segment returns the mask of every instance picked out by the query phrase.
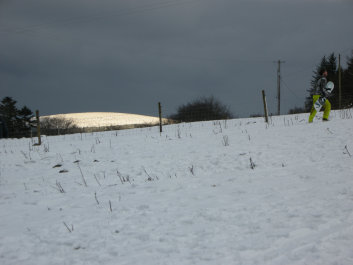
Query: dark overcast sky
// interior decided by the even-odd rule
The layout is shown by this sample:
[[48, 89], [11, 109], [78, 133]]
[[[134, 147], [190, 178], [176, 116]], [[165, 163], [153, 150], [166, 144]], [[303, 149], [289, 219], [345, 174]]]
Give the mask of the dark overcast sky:
[[302, 108], [313, 71], [323, 56], [333, 52], [342, 54], [343, 59], [353, 50], [353, 1], [321, 0], [125, 0], [0, 0], [0, 98], [11, 96], [18, 101], [19, 106], [26, 105], [33, 110], [39, 109], [43, 115], [60, 113], [105, 111], [157, 115], [157, 104], [160, 100], [166, 115], [175, 112], [178, 106], [200, 97], [213, 95], [229, 107], [234, 114], [241, 117], [263, 112], [261, 90], [265, 88], [270, 112], [276, 113], [277, 107], [276, 99], [277, 87], [276, 76], [277, 70], [276, 59], [286, 61], [281, 66], [283, 80], [281, 108], [283, 114], [297, 105]]

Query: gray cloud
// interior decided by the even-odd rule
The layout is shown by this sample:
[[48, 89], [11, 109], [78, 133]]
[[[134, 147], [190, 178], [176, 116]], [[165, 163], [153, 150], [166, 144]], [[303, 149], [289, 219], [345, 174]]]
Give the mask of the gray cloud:
[[107, 0], [101, 1], [54, 1], [36, 0], [24, 1], [0, 1], [0, 96], [11, 96], [33, 109], [39, 109], [45, 114], [91, 111], [112, 111], [156, 115], [156, 104], [160, 100], [168, 114], [175, 111], [176, 107], [198, 97], [213, 95], [229, 106], [234, 113], [241, 116], [262, 112], [261, 90], [265, 88], [272, 113], [276, 111], [276, 59], [286, 60], [282, 67], [283, 80], [282, 91], [282, 113], [293, 107], [303, 105], [312, 72], [322, 56], [334, 52], [348, 54], [353, 47], [353, 36], [351, 31], [353, 3], [349, 1], [236, 1], [227, 0], [215, 1], [210, 0], [118, 1]]

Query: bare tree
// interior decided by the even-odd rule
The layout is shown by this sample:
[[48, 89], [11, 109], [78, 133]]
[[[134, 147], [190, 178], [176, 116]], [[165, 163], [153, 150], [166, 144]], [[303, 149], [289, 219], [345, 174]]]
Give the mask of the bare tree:
[[45, 118], [41, 118], [41, 129], [43, 134], [50, 135], [57, 135], [71, 133], [78, 132], [78, 127], [75, 125], [73, 120], [71, 119], [56, 117], [43, 117]]

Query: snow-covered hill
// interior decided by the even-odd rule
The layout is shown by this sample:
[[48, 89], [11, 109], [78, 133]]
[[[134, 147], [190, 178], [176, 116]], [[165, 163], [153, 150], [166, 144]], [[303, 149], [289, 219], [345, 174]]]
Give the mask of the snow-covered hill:
[[308, 114], [273, 117], [267, 126], [261, 118], [184, 124], [165, 126], [160, 136], [158, 127], [98, 133], [45, 137], [42, 146], [33, 148], [31, 139], [0, 140], [0, 264], [161, 264], [353, 264], [353, 123], [351, 111], [333, 112], [331, 121], [326, 122], [316, 119], [312, 125], [307, 123]]
[[88, 112], [86, 113], [80, 113], [60, 114], [45, 116], [40, 117], [43, 118], [61, 118], [71, 120], [73, 124], [80, 128], [95, 127], [120, 126], [123, 125], [151, 124], [155, 124], [159, 123], [159, 118], [150, 116], [133, 114], [122, 113], [108, 112]]

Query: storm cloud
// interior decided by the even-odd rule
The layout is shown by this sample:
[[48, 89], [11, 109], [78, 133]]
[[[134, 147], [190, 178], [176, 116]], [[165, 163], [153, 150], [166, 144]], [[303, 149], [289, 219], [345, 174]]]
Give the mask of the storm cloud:
[[277, 60], [286, 61], [281, 67], [283, 80], [281, 98], [282, 114], [296, 106], [303, 106], [313, 71], [323, 56], [333, 52], [342, 54], [343, 58], [353, 49], [353, 1], [286, 1], [184, 0], [132, 0], [126, 1], [100, 0], [50, 1], [46, 0], [0, 1], [0, 97], [11, 96], [20, 103], [34, 109], [39, 109], [43, 115], [62, 113], [107, 111], [157, 115], [157, 102], [162, 102], [166, 114], [171, 114], [180, 105], [201, 97], [213, 95], [229, 107], [235, 115], [243, 117], [262, 112], [261, 89], [266, 91], [270, 112], [276, 113], [277, 74]]

